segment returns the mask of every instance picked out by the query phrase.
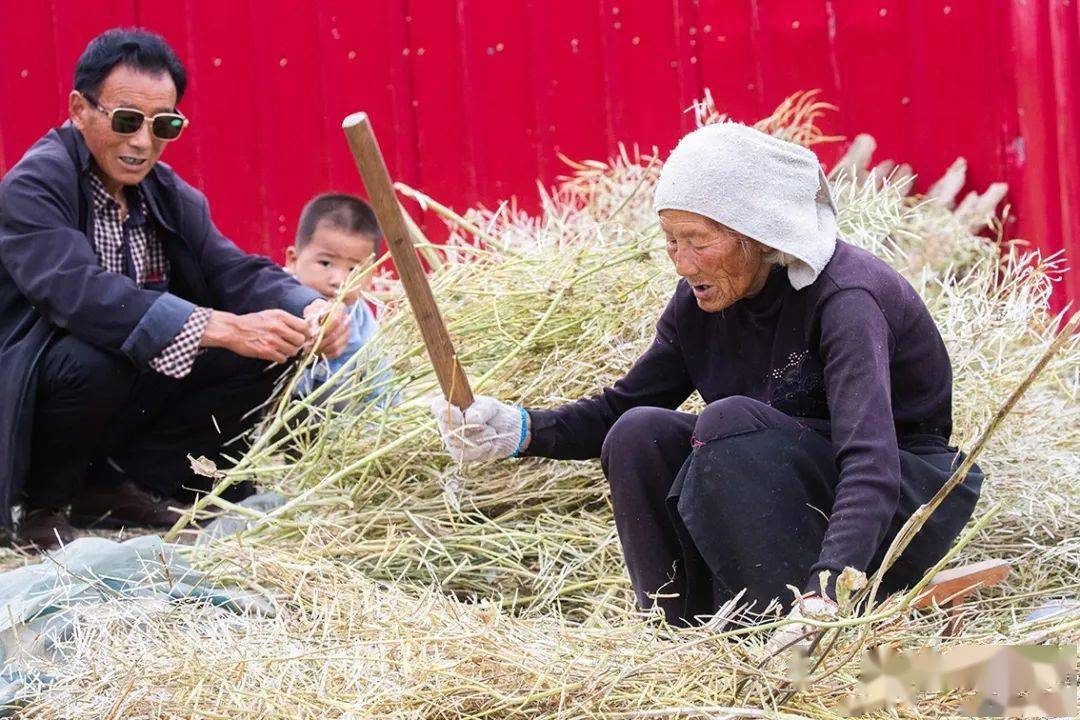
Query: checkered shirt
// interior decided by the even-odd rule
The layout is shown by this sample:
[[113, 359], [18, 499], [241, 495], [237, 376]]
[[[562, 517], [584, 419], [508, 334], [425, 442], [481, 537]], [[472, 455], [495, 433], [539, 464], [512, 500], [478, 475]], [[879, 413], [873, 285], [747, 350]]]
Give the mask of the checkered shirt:
[[[121, 206], [107, 191], [99, 178], [90, 172], [94, 214], [93, 248], [100, 264], [105, 271], [128, 275], [124, 248], [126, 232], [129, 254], [135, 282], [141, 287], [164, 286], [168, 281], [169, 265], [162, 244], [148, 215], [146, 202], [141, 190], [137, 190], [139, 208], [124, 218]], [[184, 377], [191, 371], [202, 337], [211, 314], [211, 309], [199, 307], [191, 314], [177, 335], [149, 363], [150, 367], [159, 373], [177, 379]]]

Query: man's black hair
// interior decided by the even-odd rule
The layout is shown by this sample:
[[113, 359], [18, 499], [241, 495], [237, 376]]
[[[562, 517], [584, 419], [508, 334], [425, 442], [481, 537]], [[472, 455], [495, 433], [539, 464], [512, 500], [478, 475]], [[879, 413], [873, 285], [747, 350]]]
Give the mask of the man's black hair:
[[76, 64], [73, 83], [74, 89], [97, 100], [99, 91], [106, 78], [116, 66], [121, 65], [140, 72], [156, 75], [166, 72], [170, 75], [176, 88], [177, 104], [181, 100], [185, 92], [187, 80], [185, 68], [174, 51], [162, 37], [146, 30], [135, 28], [115, 28], [106, 31], [91, 40]]
[[300, 215], [294, 248], [299, 251], [309, 243], [319, 223], [325, 223], [334, 228], [350, 234], [360, 234], [372, 237], [375, 243], [375, 255], [381, 254], [381, 231], [373, 209], [366, 201], [354, 195], [342, 193], [325, 193], [312, 198], [304, 207]]

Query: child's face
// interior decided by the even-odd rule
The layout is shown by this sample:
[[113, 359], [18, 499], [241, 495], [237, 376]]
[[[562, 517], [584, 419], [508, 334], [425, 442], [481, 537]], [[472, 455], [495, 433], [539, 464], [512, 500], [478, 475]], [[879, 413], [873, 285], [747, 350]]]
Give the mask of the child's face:
[[[301, 283], [316, 290], [329, 299], [334, 298], [353, 270], [372, 260], [375, 249], [376, 239], [367, 234], [354, 234], [324, 223], [319, 223], [310, 240], [301, 250], [291, 247], [286, 250], [286, 266]], [[359, 299], [360, 291], [370, 290], [372, 282], [370, 273], [357, 287], [353, 288], [345, 298], [345, 302], [351, 305]]]

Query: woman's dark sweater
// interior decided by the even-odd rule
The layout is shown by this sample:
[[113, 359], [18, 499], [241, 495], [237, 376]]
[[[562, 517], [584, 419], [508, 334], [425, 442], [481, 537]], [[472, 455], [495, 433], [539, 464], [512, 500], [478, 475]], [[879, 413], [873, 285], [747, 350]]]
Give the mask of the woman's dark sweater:
[[634, 406], [678, 407], [696, 388], [706, 403], [736, 395], [751, 397], [794, 417], [828, 420], [840, 474], [829, 525], [813, 575], [824, 568], [837, 573], [846, 566], [866, 570], [896, 510], [900, 483], [899, 448], [917, 439], [922, 446], [933, 435], [944, 448], [951, 433], [951, 362], [936, 326], [913, 287], [884, 262], [865, 251], [838, 240], [835, 254], [815, 282], [797, 292], [790, 284], [785, 269], [773, 271], [761, 292], [716, 313], [702, 312], [684, 279], [659, 320], [654, 342], [623, 378], [597, 395], [550, 410], [530, 410], [533, 437], [524, 455], [566, 459], [598, 458], [606, 434], [621, 414]]

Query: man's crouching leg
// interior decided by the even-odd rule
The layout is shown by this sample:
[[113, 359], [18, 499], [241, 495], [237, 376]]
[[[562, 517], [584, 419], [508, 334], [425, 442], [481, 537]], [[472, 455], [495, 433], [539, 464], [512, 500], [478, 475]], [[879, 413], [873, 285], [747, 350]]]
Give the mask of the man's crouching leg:
[[[107, 461], [95, 464], [89, 483], [75, 507], [81, 516], [101, 517], [110, 510], [110, 503], [125, 503], [132, 492], [144, 493], [155, 501], [147, 516], [140, 516], [138, 524], [171, 525], [180, 515], [169, 508], [189, 504], [197, 493], [209, 490], [213, 480], [194, 474], [189, 458], [207, 457], [223, 470], [246, 450], [246, 435], [258, 420], [278, 381], [290, 366], [272, 366], [267, 362], [241, 357], [226, 350], [212, 349], [199, 355], [189, 375], [177, 381], [152, 372], [142, 377], [136, 385], [130, 403], [124, 414], [127, 425], [110, 446]], [[227, 500], [237, 501], [254, 492], [250, 483], [243, 483], [224, 494]]]
[[55, 340], [46, 351], [39, 365], [28, 477], [23, 492], [23, 509], [17, 536], [17, 542], [47, 548], [72, 540], [72, 530], [67, 518], [67, 511], [80, 487], [108, 429], [127, 402], [138, 375], [134, 366], [124, 357], [93, 346], [71, 335], [64, 335]]

